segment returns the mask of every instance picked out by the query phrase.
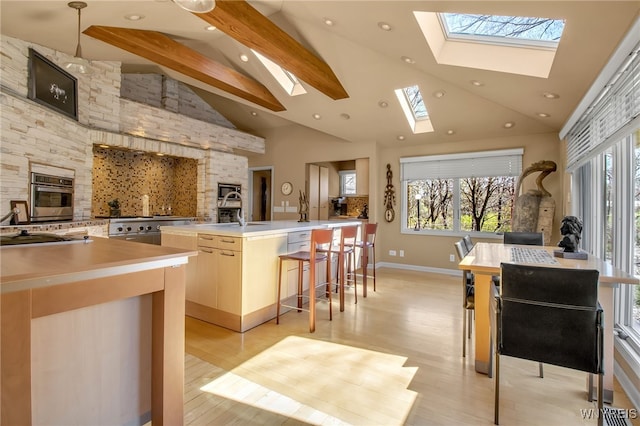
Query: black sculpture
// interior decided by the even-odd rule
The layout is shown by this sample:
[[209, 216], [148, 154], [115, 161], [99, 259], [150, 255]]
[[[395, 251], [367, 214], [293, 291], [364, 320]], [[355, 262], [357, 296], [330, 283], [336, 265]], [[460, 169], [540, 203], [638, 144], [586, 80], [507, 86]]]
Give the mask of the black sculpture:
[[586, 259], [588, 255], [584, 252], [581, 252], [578, 248], [583, 227], [582, 221], [577, 216], [566, 216], [562, 219], [560, 231], [563, 236], [562, 240], [559, 242], [558, 246], [563, 248], [563, 251], [558, 251], [553, 253], [558, 257], [563, 257], [581, 259]]

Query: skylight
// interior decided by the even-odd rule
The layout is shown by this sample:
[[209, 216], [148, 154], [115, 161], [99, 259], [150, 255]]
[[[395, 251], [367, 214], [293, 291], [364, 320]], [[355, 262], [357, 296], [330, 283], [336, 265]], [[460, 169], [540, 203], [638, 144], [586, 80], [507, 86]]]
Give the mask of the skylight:
[[277, 81], [290, 96], [295, 96], [307, 93], [295, 75], [291, 73], [269, 59], [252, 49], [254, 54], [267, 69]]
[[549, 18], [506, 16], [475, 14], [428, 12], [423, 11], [414, 11], [414, 16], [438, 64], [467, 67], [544, 78], [549, 76], [556, 52], [564, 27], [564, 21]]
[[470, 36], [480, 39], [489, 39], [505, 42], [510, 40], [515, 41], [533, 42], [544, 45], [557, 45], [561, 37], [564, 27], [564, 21], [547, 18], [535, 17], [506, 16], [473, 14], [441, 13], [439, 16], [448, 37], [452, 38]]
[[417, 85], [413, 85], [400, 89], [395, 90], [395, 93], [400, 103], [404, 113], [411, 128], [414, 133], [419, 133], [432, 132], [433, 128], [430, 120], [426, 106], [419, 88]]

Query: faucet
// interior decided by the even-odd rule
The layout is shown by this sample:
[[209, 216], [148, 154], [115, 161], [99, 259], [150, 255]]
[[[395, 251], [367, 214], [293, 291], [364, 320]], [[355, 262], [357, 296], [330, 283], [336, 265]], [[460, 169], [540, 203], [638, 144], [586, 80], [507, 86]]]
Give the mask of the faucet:
[[227, 203], [228, 198], [232, 195], [236, 195], [240, 200], [240, 208], [237, 213], [238, 222], [241, 227], [245, 227], [246, 223], [244, 219], [243, 210], [243, 201], [242, 196], [239, 192], [235, 191], [229, 191], [224, 197], [221, 203], [220, 207], [225, 207]]

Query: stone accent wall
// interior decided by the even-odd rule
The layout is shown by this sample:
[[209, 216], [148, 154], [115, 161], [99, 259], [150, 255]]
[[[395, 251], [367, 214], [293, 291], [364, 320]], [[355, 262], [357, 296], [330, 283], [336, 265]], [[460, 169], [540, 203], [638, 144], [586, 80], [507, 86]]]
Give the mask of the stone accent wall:
[[233, 124], [196, 94], [186, 85], [169, 77], [156, 74], [122, 74], [121, 97], [142, 103], [199, 120], [227, 128], [236, 129]]
[[142, 195], [147, 194], [149, 198], [150, 214], [169, 214], [181, 216], [196, 216], [197, 172], [197, 160], [192, 159], [153, 155], [138, 151], [132, 151], [94, 147], [92, 212], [93, 216], [109, 216], [108, 202], [118, 198], [122, 216], [143, 216]]
[[[248, 187], [248, 158], [234, 155], [217, 153], [217, 155], [210, 155], [207, 161], [206, 178], [211, 184], [205, 192], [205, 205], [218, 206], [218, 200], [217, 187], [218, 183], [226, 183], [241, 184], [243, 192], [245, 194]], [[208, 212], [208, 217], [217, 222], [217, 207]], [[245, 195], [243, 199], [245, 220], [249, 217], [247, 215], [248, 200]], [[240, 207], [240, 202], [229, 202], [228, 207]]]
[[[93, 144], [105, 144], [142, 151], [196, 159], [198, 163], [196, 198], [198, 216], [210, 216], [216, 206], [218, 174], [224, 175], [221, 181], [238, 181], [246, 185], [248, 160], [232, 153], [235, 148], [257, 153], [265, 153], [264, 139], [235, 130], [219, 126], [139, 103], [120, 98], [121, 80], [120, 63], [95, 61], [91, 63], [91, 75], [78, 75], [78, 122], [28, 99], [28, 48], [32, 47], [54, 63], [60, 64], [70, 59], [69, 55], [38, 45], [3, 35], [0, 41], [0, 101], [2, 105], [0, 159], [0, 212], [9, 212], [11, 200], [29, 200], [29, 163], [36, 162], [75, 170], [74, 220], [85, 220], [91, 218]], [[237, 173], [232, 180], [227, 173]]]

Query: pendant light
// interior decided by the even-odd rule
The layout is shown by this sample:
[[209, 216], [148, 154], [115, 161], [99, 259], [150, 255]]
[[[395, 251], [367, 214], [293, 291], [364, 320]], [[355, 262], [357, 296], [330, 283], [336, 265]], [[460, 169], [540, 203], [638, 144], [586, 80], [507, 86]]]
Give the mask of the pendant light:
[[64, 68], [69, 71], [73, 73], [87, 74], [90, 73], [89, 66], [89, 62], [82, 57], [82, 51], [80, 42], [81, 22], [81, 9], [87, 7], [87, 3], [80, 1], [73, 1], [68, 3], [68, 6], [78, 11], [78, 20], [77, 41], [77, 45], [75, 54], [74, 58], [70, 60], [64, 64]]
[[205, 13], [209, 12], [214, 9], [215, 5], [215, 0], [171, 0], [176, 4], [182, 8], [190, 12], [197, 13]]

